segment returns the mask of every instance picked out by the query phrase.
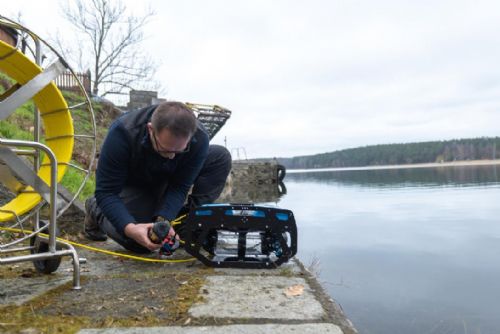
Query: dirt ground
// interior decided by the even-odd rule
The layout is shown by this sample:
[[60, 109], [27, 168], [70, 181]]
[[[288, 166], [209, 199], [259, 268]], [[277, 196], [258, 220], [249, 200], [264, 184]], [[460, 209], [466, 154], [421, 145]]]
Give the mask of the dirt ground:
[[[206, 274], [206, 268], [199, 266], [195, 268], [188, 264], [174, 266], [127, 260], [103, 254], [77, 249], [80, 256], [88, 258], [88, 264], [82, 266], [81, 274], [83, 289], [78, 291], [73, 290], [70, 282], [49, 291], [19, 306], [0, 306], [0, 332], [17, 333], [30, 328], [35, 333], [74, 332], [83, 327], [135, 326], [181, 324], [188, 320], [187, 311], [192, 303], [200, 299], [198, 293]], [[83, 214], [76, 212], [65, 215], [58, 220], [60, 236], [69, 240], [89, 244], [82, 234], [83, 226]], [[31, 261], [0, 266], [0, 279], [8, 279], [12, 280], [45, 278], [34, 269]], [[48, 277], [70, 279], [72, 268], [69, 258], [64, 258], [59, 270]], [[117, 245], [108, 243], [89, 243], [97, 247], [118, 249]], [[3, 233], [4, 243], [10, 234]]]
[[168, 301], [173, 306], [179, 286], [188, 282], [188, 277], [181, 277], [184, 275], [165, 274], [156, 277], [140, 278], [135, 275], [128, 277], [93, 277], [85, 280], [85, 289], [78, 291], [66, 291], [54, 298], [54, 304], [38, 309], [41, 313], [49, 315], [64, 315], [82, 317], [88, 317], [98, 321], [111, 317], [117, 319], [124, 319], [142, 315], [154, 314], [158, 319], [166, 319], [172, 316]]
[[[18, 306], [11, 305], [0, 307], [0, 332], [17, 333], [30, 329], [37, 333], [74, 333], [81, 328], [90, 327], [94, 328], [120, 326], [152, 326], [178, 324], [184, 324], [189, 318], [187, 311], [194, 302], [202, 300], [199, 294], [206, 273], [205, 269], [189, 269], [184, 271], [150, 263], [144, 264], [120, 260], [112, 257], [98, 259], [101, 255], [95, 255], [91, 263], [97, 270], [82, 270], [82, 290], [73, 290], [71, 281], [46, 292], [35, 298]], [[1, 267], [0, 279], [13, 279], [20, 284], [39, 278], [47, 277], [34, 271], [30, 262]], [[48, 275], [56, 279], [71, 279], [71, 270], [69, 260], [65, 260], [56, 274]]]

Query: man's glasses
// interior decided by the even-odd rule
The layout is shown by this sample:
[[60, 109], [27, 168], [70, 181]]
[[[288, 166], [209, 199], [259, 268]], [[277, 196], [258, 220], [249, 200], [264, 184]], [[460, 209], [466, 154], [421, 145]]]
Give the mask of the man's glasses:
[[159, 141], [158, 141], [154, 130], [152, 130], [153, 137], [154, 143], [155, 141], [156, 151], [160, 154], [181, 154], [189, 152], [190, 148], [190, 141], [187, 145], [183, 150], [179, 151], [165, 150], [160, 144], [159, 146]]

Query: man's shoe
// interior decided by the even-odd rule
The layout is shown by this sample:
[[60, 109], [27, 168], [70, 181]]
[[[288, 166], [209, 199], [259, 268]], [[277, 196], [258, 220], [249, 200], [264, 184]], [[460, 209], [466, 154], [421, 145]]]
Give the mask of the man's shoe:
[[86, 200], [85, 205], [85, 210], [86, 212], [84, 220], [84, 230], [85, 236], [89, 239], [93, 241], [107, 241], [107, 235], [102, 231], [97, 223], [96, 218], [96, 210], [97, 206], [95, 198], [92, 196]]
[[97, 230], [92, 230], [86, 229], [84, 230], [85, 234], [85, 237], [90, 240], [95, 241], [106, 241], [108, 237], [107, 236], [106, 234], [99, 229]]

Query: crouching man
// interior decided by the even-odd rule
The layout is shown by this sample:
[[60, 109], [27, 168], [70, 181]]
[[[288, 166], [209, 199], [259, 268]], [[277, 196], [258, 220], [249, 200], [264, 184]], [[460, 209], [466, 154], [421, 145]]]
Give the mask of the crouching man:
[[[127, 249], [139, 253], [147, 253], [158, 249], [160, 245], [152, 242], [148, 236], [154, 222], [174, 219], [182, 208], [196, 206], [213, 202], [219, 197], [231, 168], [231, 158], [229, 152], [222, 146], [210, 145], [207, 132], [191, 110], [185, 104], [178, 102], [165, 102], [158, 105], [148, 107], [124, 114], [113, 123], [102, 146], [96, 172], [96, 186], [95, 195], [86, 200], [85, 234], [89, 239], [99, 241], [106, 240], [108, 236]], [[172, 227], [169, 232], [169, 237], [174, 238], [175, 232]], [[187, 198], [190, 187], [193, 186], [191, 193]]]

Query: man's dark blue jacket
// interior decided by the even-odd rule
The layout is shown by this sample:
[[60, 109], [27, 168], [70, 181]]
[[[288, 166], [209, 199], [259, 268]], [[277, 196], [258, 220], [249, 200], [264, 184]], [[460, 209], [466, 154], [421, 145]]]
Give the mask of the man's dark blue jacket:
[[188, 192], [200, 171], [208, 153], [209, 137], [202, 125], [198, 121], [198, 129], [191, 139], [189, 152], [175, 155], [173, 159], [162, 158], [153, 148], [147, 129], [147, 125], [157, 105], [125, 113], [111, 125], [109, 131], [101, 149], [96, 174], [96, 184], [95, 197], [98, 205], [107, 219], [115, 226], [120, 233], [124, 233], [124, 229], [127, 224], [136, 222], [133, 216], [129, 213], [119, 195], [126, 185], [147, 189], [156, 189], [163, 184], [168, 183], [168, 188], [161, 201], [161, 207], [155, 214], [170, 220], [174, 219], [184, 202]]

